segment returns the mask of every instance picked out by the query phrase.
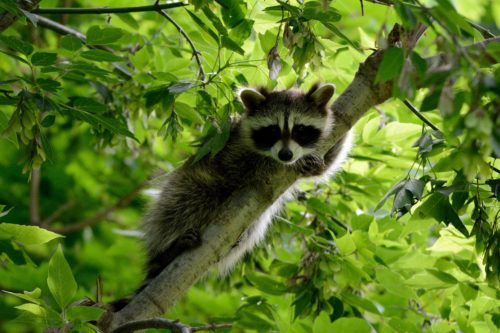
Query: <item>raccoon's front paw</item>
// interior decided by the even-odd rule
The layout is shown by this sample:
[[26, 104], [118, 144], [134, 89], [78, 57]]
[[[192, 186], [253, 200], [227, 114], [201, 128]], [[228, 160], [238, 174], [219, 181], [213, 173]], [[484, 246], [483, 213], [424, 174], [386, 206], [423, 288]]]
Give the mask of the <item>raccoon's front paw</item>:
[[311, 155], [306, 155], [300, 159], [297, 163], [296, 168], [297, 172], [306, 177], [318, 176], [324, 173], [326, 167], [325, 163], [323, 159], [317, 156]]

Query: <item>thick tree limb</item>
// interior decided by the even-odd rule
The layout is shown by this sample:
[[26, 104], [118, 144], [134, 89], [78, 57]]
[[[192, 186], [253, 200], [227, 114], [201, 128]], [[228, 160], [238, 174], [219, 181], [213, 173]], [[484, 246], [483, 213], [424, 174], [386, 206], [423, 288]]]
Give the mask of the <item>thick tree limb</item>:
[[232, 324], [213, 324], [209, 325], [199, 326], [192, 327], [184, 324], [178, 321], [171, 320], [160, 318], [153, 318], [153, 319], [133, 321], [125, 324], [113, 330], [111, 333], [129, 333], [149, 328], [166, 328], [170, 329], [174, 333], [190, 333], [202, 331], [213, 331], [217, 329], [227, 329], [232, 327]]

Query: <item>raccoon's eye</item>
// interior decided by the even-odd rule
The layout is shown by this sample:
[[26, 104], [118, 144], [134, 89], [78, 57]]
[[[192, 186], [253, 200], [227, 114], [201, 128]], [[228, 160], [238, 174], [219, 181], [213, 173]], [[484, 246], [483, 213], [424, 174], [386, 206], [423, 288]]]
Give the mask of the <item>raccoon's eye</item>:
[[269, 126], [253, 130], [252, 133], [252, 139], [258, 149], [267, 150], [271, 148], [281, 137], [281, 132], [279, 126], [275, 125]]
[[299, 124], [293, 127], [292, 132], [292, 139], [296, 141], [300, 145], [305, 147], [312, 146], [317, 143], [319, 139], [321, 134], [320, 130], [312, 126], [303, 125]]

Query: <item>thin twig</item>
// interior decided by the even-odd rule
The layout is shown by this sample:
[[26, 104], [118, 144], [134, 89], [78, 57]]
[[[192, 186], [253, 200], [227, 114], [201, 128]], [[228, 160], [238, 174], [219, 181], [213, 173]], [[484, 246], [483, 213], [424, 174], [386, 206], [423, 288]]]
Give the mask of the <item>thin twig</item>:
[[70, 200], [65, 203], [59, 207], [51, 214], [41, 222], [41, 226], [43, 227], [47, 227], [48, 226], [58, 218], [66, 211], [74, 206], [75, 202], [72, 200]]
[[40, 225], [39, 193], [40, 187], [40, 168], [33, 168], [31, 173], [30, 180], [30, 194], [29, 201], [30, 225]]
[[201, 53], [197, 50], [194, 44], [190, 38], [180, 25], [165, 11], [157, 8], [157, 12], [164, 17], [170, 22], [174, 25], [179, 32], [186, 40], [189, 44], [192, 50], [192, 55], [194, 56], [199, 68], [199, 72], [198, 76], [201, 81], [205, 83], [205, 74], [200, 57], [199, 57]]
[[203, 331], [214, 331], [218, 329], [227, 329], [232, 327], [232, 324], [213, 324], [201, 326], [191, 327], [187, 325], [183, 324], [177, 320], [171, 320], [160, 318], [152, 318], [152, 319], [133, 321], [127, 323], [111, 331], [111, 333], [128, 333], [149, 328], [166, 328], [170, 329], [174, 333], [189, 333]]
[[[45, 27], [58, 33], [64, 35], [68, 35], [66, 34], [72, 35], [80, 39], [84, 43], [86, 43], [86, 36], [80, 32], [76, 30], [44, 17], [39, 15], [35, 15], [39, 25]], [[132, 78], [132, 74], [123, 66], [119, 63], [113, 62], [112, 64], [118, 72], [119, 72], [123, 75], [128, 78]], [[114, 52], [114, 50], [103, 46], [95, 45], [87, 45], [88, 48], [93, 49], [100, 49], [105, 50], [110, 52]]]
[[176, 3], [161, 4], [157, 4], [145, 6], [123, 7], [115, 7], [117, 8], [109, 7], [87, 8], [41, 8], [35, 9], [30, 12], [40, 14], [102, 14], [125, 13], [155, 11], [163, 9], [167, 9], [185, 6], [189, 3], [181, 2], [174, 2]]
[[436, 126], [429, 120], [406, 99], [405, 99], [403, 103], [420, 119], [427, 125], [433, 129], [433, 130], [441, 132], [439, 128]]
[[227, 323], [223, 324], [212, 324], [201, 326], [197, 326], [191, 327], [191, 332], [206, 331], [214, 331], [218, 329], [228, 329], [232, 328], [233, 324]]
[[131, 201], [135, 199], [142, 189], [145, 186], [146, 182], [144, 182], [135, 187], [135, 188], [120, 199], [113, 205], [109, 207], [104, 208], [99, 211], [93, 216], [82, 221], [72, 224], [58, 228], [49, 228], [53, 231], [62, 234], [66, 234], [84, 229], [85, 228], [96, 224], [100, 222], [116, 210], [127, 206]]

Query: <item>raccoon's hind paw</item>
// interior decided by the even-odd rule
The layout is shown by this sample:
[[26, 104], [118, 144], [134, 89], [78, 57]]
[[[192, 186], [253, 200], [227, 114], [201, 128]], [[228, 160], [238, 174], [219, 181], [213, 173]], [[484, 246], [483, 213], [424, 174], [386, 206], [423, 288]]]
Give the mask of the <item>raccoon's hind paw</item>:
[[319, 176], [325, 172], [326, 168], [325, 162], [324, 162], [323, 158], [313, 155], [306, 155], [297, 161], [295, 168], [298, 173], [305, 177]]

